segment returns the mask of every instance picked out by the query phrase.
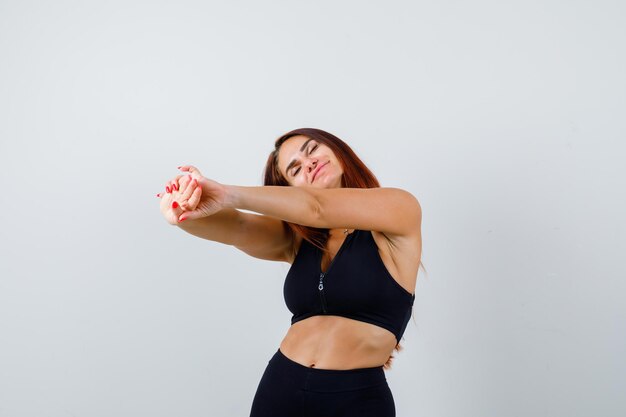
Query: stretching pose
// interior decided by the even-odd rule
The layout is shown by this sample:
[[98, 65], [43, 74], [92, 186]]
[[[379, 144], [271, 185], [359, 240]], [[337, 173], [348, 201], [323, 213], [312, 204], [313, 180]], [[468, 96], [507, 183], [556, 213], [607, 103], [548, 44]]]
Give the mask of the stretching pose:
[[169, 223], [199, 237], [231, 245], [256, 258], [291, 263], [283, 286], [286, 305], [293, 314], [289, 330], [265, 368], [252, 403], [250, 417], [395, 417], [395, 403], [383, 372], [391, 366], [392, 352], [401, 350], [400, 341], [411, 316], [418, 270], [421, 264], [421, 207], [416, 198], [408, 192], [397, 188], [381, 188], [376, 178], [346, 143], [333, 135], [318, 129], [304, 128], [294, 130], [278, 138], [265, 166], [264, 186], [252, 187], [225, 185], [205, 177], [193, 166], [178, 167], [185, 173], [166, 183], [166, 192], [161, 194], [161, 211]]

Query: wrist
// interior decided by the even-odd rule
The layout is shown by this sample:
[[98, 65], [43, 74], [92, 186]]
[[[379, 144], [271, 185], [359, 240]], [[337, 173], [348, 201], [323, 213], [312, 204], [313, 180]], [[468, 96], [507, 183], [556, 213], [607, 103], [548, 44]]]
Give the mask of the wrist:
[[231, 185], [224, 185], [224, 191], [225, 189], [223, 208], [235, 209], [237, 207], [238, 195], [238, 187]]

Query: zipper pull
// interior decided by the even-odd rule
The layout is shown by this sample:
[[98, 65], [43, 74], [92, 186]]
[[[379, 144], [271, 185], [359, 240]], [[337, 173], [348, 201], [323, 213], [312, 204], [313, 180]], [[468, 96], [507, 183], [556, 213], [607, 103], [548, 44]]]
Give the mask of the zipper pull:
[[323, 284], [324, 273], [320, 273], [320, 279], [318, 287], [319, 292], [320, 291], [322, 291], [324, 287]]

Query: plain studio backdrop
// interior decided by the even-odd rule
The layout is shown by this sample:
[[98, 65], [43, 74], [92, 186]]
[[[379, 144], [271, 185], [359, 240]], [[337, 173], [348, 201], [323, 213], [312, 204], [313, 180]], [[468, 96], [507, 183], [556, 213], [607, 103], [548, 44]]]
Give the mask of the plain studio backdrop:
[[291, 315], [283, 302], [282, 287], [289, 265], [254, 259], [234, 248], [194, 237], [163, 220], [156, 195], [182, 164], [195, 164], [206, 176], [227, 184], [261, 186], [263, 166], [277, 136], [297, 127], [318, 127], [346, 140], [385, 186], [403, 188], [416, 195], [423, 208], [423, 261], [428, 272], [419, 271], [414, 313], [387, 379], [394, 395], [398, 417], [623, 416], [626, 412], [626, 308], [625, 225], [626, 7], [621, 1], [314, 1], [217, 2], [195, 1], [4, 1], [0, 2], [0, 382], [0, 417], [247, 416], [260, 376], [289, 328]]

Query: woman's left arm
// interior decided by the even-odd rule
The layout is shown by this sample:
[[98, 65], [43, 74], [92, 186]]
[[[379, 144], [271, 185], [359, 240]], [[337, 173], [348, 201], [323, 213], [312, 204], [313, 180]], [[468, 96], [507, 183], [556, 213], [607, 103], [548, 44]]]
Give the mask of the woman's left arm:
[[421, 207], [417, 199], [409, 192], [396, 188], [325, 188], [282, 186], [264, 186], [252, 187], [225, 185], [226, 193], [224, 204], [226, 207], [247, 210], [278, 218], [289, 222], [317, 228], [343, 228], [379, 231], [390, 235], [403, 236], [413, 235], [420, 232], [421, 218]]

